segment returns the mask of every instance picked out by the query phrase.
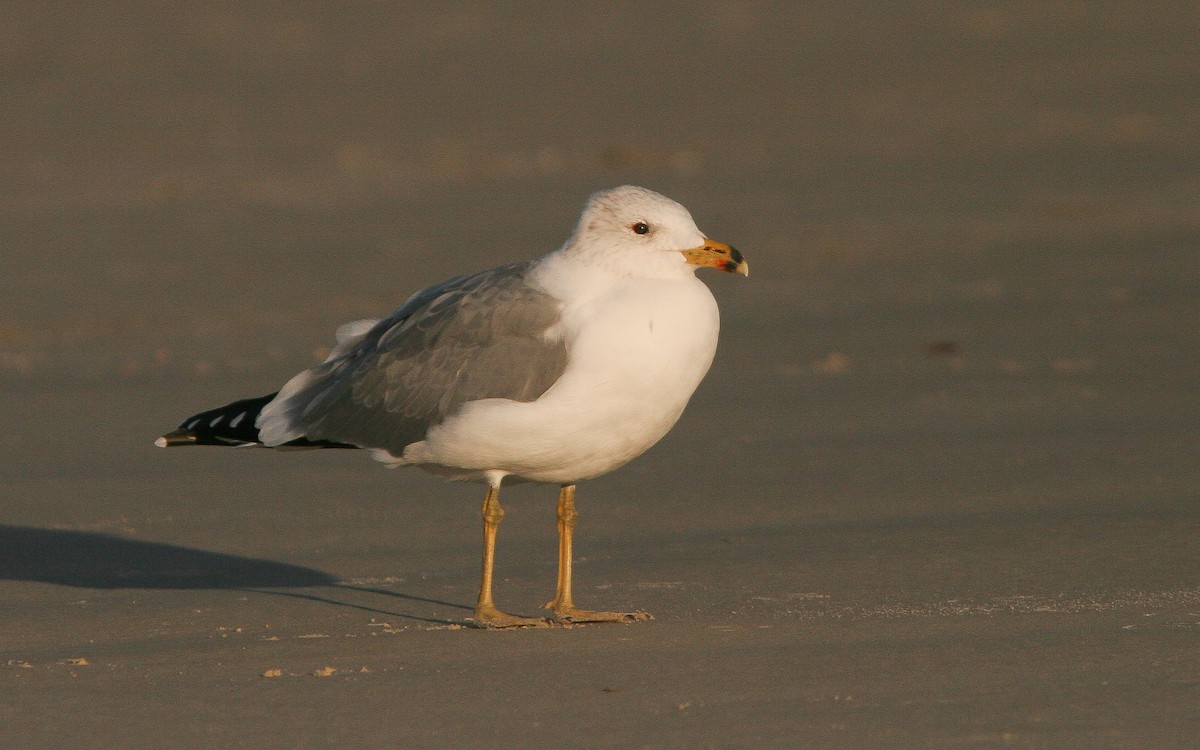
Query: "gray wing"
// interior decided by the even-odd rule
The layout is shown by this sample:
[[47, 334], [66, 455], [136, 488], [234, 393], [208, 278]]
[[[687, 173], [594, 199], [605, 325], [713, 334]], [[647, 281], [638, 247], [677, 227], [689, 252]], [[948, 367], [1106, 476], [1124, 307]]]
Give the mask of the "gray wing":
[[519, 401], [535, 401], [563, 374], [567, 359], [565, 343], [543, 335], [560, 320], [560, 302], [529, 281], [531, 262], [525, 261], [450, 280], [417, 293], [393, 315], [338, 346], [329, 360], [296, 376], [263, 411], [258, 423], [265, 442], [274, 446], [300, 437], [385, 449], [399, 457], [407, 445], [424, 439], [426, 432], [465, 402], [488, 398], [504, 398]]

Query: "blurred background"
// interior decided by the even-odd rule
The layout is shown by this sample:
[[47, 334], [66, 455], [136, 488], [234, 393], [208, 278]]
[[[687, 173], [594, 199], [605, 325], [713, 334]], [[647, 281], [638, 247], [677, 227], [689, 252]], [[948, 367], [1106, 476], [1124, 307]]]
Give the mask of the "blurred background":
[[[415, 290], [449, 276], [551, 251], [564, 240], [590, 191], [639, 183], [685, 203], [705, 233], [741, 248], [754, 270], [749, 279], [704, 274], [721, 304], [724, 330], [717, 360], [678, 428], [641, 460], [580, 489], [580, 599], [654, 609], [691, 664], [712, 635], [687, 623], [729, 621], [745, 635], [711, 662], [712, 692], [802, 703], [856, 674], [893, 699], [877, 727], [916, 727], [899, 706], [933, 706], [953, 735], [967, 718], [997, 714], [996, 732], [1043, 708], [1066, 728], [1140, 725], [1194, 739], [1194, 674], [1174, 680], [1194, 649], [1159, 658], [1174, 629], [1139, 652], [1054, 635], [1060, 652], [988, 652], [1009, 635], [988, 631], [914, 685], [891, 677], [928, 670], [942, 647], [907, 640], [911, 612], [1130, 612], [1179, 604], [1179, 629], [1194, 626], [1200, 383], [1200, 9], [1195, 2], [638, 2], [634, 3], [6, 2], [0, 12], [0, 483], [21, 560], [0, 558], [8, 643], [37, 643], [54, 665], [56, 644], [110, 644], [115, 664], [195, 659], [197, 680], [229, 677], [200, 657], [214, 628], [265, 622], [303, 634], [330, 622], [362, 635], [365, 607], [454, 620], [473, 599], [477, 565], [477, 490], [380, 470], [362, 455], [211, 451], [156, 452], [150, 441], [195, 411], [270, 391], [326, 353], [341, 322], [388, 314]], [[328, 606], [348, 592], [231, 604], [228, 580], [196, 560], [211, 552], [314, 567], [330, 579], [390, 587], [415, 600], [360, 593], [357, 608]], [[553, 579], [552, 491], [517, 489], [500, 549], [505, 599], [526, 612]], [[462, 685], [431, 680], [411, 708], [450, 728]], [[1086, 672], [1079, 683], [1032, 682], [1006, 668], [1051, 659]], [[578, 658], [648, 670], [657, 662], [593, 637]], [[406, 646], [451, 674], [479, 662], [413, 638]], [[1102, 625], [1081, 615], [1049, 625], [1085, 638]], [[1117, 674], [1128, 693], [1073, 693]], [[795, 651], [826, 637], [842, 661]], [[843, 621], [880, 631], [847, 647]], [[828, 700], [805, 716], [845, 727]], [[155, 683], [186, 705], [195, 685]], [[983, 702], [949, 708], [955, 683]], [[141, 551], [104, 535], [181, 547]], [[773, 724], [808, 721], [782, 702]], [[649, 737], [635, 711], [624, 739]], [[211, 592], [178, 593], [178, 575]], [[744, 738], [772, 728], [746, 718]], [[695, 676], [638, 695], [668, 694]], [[804, 681], [827, 667], [823, 688]]]
[[[744, 250], [756, 271], [747, 285], [709, 276], [726, 317], [723, 347], [700, 403], [720, 395], [748, 419], [737, 450], [819, 443], [829, 436], [988, 434], [1022, 419], [1041, 439], [1068, 417], [1106, 425], [1116, 443], [1146, 426], [1170, 424], [1193, 435], [1200, 213], [1200, 67], [1192, 48], [1198, 26], [1195, 3], [1035, 3], [602, 3], [589, 6], [383, 3], [9, 3], [0, 29], [3, 164], [0, 175], [0, 385], [9, 392], [7, 445], [45, 445], [45, 467], [90, 442], [77, 467], [103, 460], [95, 445], [134, 434], [125, 406], [88, 395], [88, 388], [131, 389], [154, 435], [199, 408], [250, 392], [267, 392], [324, 354], [340, 322], [389, 313], [414, 290], [452, 275], [542, 253], [561, 244], [588, 192], [631, 181], [661, 191], [689, 206], [703, 230]], [[22, 391], [75, 405], [48, 423]], [[807, 471], [783, 461], [776, 480], [785, 487]], [[1066, 453], [1087, 464], [1114, 457], [1106, 454]]]
[[[586, 193], [623, 182], [642, 183], [686, 203], [705, 231], [741, 246], [755, 260], [754, 302], [772, 285], [787, 289], [786, 306], [815, 317], [773, 364], [791, 366], [865, 342], [824, 340], [822, 316], [865, 313], [864, 307], [943, 304], [990, 313], [1037, 306], [1069, 316], [1063, 306], [1091, 305], [1108, 313], [1195, 279], [1200, 110], [1195, 3], [761, 3], [747, 2], [551, 4], [420, 3], [7, 3], [0, 32], [3, 166], [0, 170], [0, 377], [202, 377], [217, 371], [259, 369], [326, 340], [337, 321], [390, 310], [413, 289], [459, 271], [540, 253], [562, 242]], [[1009, 332], [996, 355], [1016, 359], [1029, 345]], [[965, 330], [948, 325], [912, 334], [964, 338]], [[1070, 346], [1055, 353], [1073, 360], [1097, 353]], [[1052, 335], [1038, 324], [1026, 336]]]

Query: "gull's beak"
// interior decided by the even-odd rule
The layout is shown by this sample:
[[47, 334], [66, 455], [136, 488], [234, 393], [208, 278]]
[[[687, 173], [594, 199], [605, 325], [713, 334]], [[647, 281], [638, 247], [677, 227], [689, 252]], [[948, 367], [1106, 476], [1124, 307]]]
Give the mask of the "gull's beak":
[[699, 247], [681, 251], [688, 263], [698, 266], [712, 267], [732, 273], [739, 273], [744, 276], [748, 276], [748, 264], [740, 252], [729, 245], [706, 238], [704, 245]]

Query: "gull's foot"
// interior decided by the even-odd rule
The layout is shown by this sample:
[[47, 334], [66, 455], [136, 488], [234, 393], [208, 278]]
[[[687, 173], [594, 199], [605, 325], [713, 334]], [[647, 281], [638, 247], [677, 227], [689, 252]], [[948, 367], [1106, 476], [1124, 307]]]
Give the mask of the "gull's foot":
[[551, 624], [548, 620], [541, 618], [532, 618], [515, 616], [500, 611], [494, 607], [477, 607], [472, 619], [474, 627], [486, 629], [545, 627]]
[[573, 607], [558, 607], [553, 609], [553, 623], [560, 624], [605, 623], [605, 622], [628, 623], [650, 620], [654, 618], [647, 612], [616, 612], [583, 610]]

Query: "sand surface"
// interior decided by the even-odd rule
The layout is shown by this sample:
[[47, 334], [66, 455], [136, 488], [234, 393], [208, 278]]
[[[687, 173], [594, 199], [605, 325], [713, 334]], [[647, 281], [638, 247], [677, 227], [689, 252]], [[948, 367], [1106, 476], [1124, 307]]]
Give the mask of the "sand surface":
[[[271, 6], [9, 3], [0, 30], [0, 425], [0, 746], [16, 748], [730, 748], [1195, 748], [1200, 731], [1200, 179], [1198, 13], [1193, 3], [798, 4], [786, 10], [739, 2], [601, 4], [575, 11], [469, 2]], [[645, 608], [653, 622], [512, 632], [465, 629], [477, 586], [480, 488], [382, 468], [360, 453], [153, 448], [151, 440], [192, 412], [270, 391], [324, 354], [339, 323], [389, 313], [412, 291], [453, 274], [545, 252], [563, 241], [587, 192], [632, 181], [684, 201], [707, 233], [746, 252], [751, 278], [705, 274], [723, 308], [722, 349], [677, 429], [634, 465], [579, 487], [577, 598], [582, 606]], [[532, 615], [553, 592], [555, 540], [552, 487], [508, 489], [498, 562], [498, 603]]]

